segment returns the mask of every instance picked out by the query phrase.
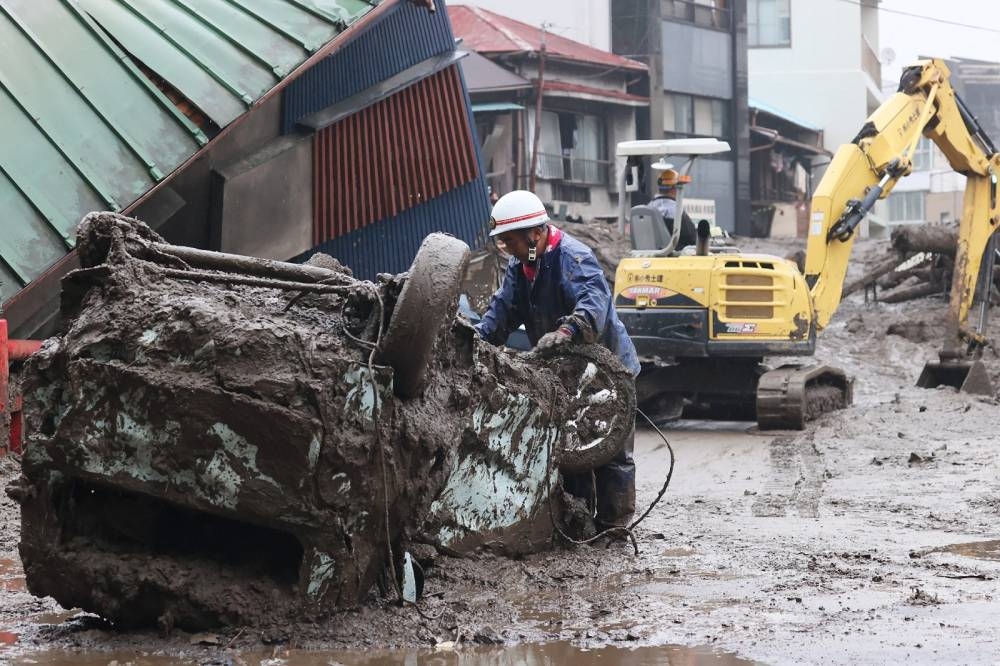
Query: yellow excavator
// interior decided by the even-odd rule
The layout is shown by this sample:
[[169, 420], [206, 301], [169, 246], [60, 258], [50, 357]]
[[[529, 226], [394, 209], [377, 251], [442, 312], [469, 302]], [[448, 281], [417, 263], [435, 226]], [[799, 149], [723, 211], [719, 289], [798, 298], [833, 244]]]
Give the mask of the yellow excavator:
[[[967, 177], [944, 343], [937, 360], [927, 363], [917, 385], [931, 387], [946, 384], [972, 393], [993, 393], [981, 359], [998, 220], [997, 181], [1000, 157], [972, 114], [950, 85], [948, 67], [940, 60], [922, 60], [904, 70], [898, 90], [871, 115], [853, 141], [838, 150], [815, 191], [811, 206], [804, 274], [790, 261], [772, 256], [746, 254], [710, 243], [707, 223], [700, 224], [697, 246], [677, 249], [679, 224], [668, 230], [658, 212], [646, 206], [633, 207], [627, 220], [622, 202], [620, 225], [628, 228], [634, 250], [616, 267], [615, 304], [645, 366], [637, 384], [641, 408], [664, 419], [684, 416], [757, 420], [761, 428], [799, 428], [818, 414], [851, 404], [852, 381], [841, 370], [827, 365], [786, 365], [773, 370], [762, 363], [766, 356], [797, 356], [814, 354], [817, 333], [827, 326], [839, 305], [856, 229], [878, 200], [887, 197], [899, 180], [912, 172], [912, 157], [921, 136], [927, 136], [941, 149], [953, 169]], [[619, 190], [625, 192], [641, 158], [657, 152], [686, 157], [685, 171], [697, 155], [728, 150], [726, 143], [710, 140], [631, 142], [619, 144], [618, 155], [627, 159]], [[974, 327], [968, 324], [976, 300], [980, 306]]]

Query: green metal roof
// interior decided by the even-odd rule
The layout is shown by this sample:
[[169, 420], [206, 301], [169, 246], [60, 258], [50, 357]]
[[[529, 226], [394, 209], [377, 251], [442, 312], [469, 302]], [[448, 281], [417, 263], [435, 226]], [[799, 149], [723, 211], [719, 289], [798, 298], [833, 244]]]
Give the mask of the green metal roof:
[[377, 0], [0, 0], [0, 178], [0, 299], [5, 301], [72, 249], [76, 225], [85, 213], [95, 210], [124, 210], [193, 155], [210, 139], [160, 90], [153, 78], [178, 92], [220, 129], [233, 122], [310, 57], [378, 4]]

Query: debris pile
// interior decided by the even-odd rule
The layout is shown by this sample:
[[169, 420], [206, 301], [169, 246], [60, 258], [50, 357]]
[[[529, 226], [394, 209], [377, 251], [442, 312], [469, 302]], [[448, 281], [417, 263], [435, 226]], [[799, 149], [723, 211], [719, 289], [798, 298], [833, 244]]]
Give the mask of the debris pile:
[[862, 289], [874, 291], [878, 300], [888, 303], [897, 303], [937, 294], [945, 294], [950, 290], [958, 237], [958, 230], [956, 225], [922, 224], [895, 227], [891, 235], [891, 242], [880, 256], [875, 258], [873, 267], [868, 269], [862, 276], [845, 284], [843, 291], [844, 297]]
[[[407, 551], [425, 543], [445, 553], [467, 553], [483, 547], [513, 556], [552, 546], [557, 522], [573, 502], [561, 492], [558, 470], [602, 465], [614, 454], [632, 426], [635, 398], [630, 375], [603, 347], [577, 347], [563, 357], [516, 357], [479, 341], [470, 326], [448, 314], [431, 333], [426, 364], [412, 362], [420, 354], [418, 304], [454, 312], [457, 283], [431, 294], [418, 280], [456, 268], [428, 237], [409, 274], [381, 277], [377, 285], [356, 280], [338, 266], [267, 264], [267, 275], [228, 272], [208, 253], [170, 246], [139, 222], [111, 214], [93, 214], [81, 224], [78, 241], [83, 268], [66, 277], [63, 288], [64, 335], [47, 342], [25, 367], [27, 439], [22, 478], [8, 489], [22, 510], [21, 555], [30, 592], [99, 614], [121, 626], [156, 624], [198, 629], [220, 624], [262, 624], [318, 615], [363, 603], [381, 577], [387, 590]], [[247, 269], [260, 269], [260, 260], [238, 258]]]
[[596, 220], [577, 224], [573, 223], [561, 224], [560, 227], [592, 249], [610, 285], [614, 284], [616, 270], [619, 263], [630, 251], [629, 239], [619, 232], [616, 224]]

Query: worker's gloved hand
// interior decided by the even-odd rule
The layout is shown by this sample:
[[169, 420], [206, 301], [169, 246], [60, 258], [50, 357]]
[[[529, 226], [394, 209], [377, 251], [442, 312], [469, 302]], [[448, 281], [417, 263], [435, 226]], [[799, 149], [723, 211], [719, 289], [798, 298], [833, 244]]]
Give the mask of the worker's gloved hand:
[[569, 326], [573, 333], [573, 338], [586, 344], [590, 344], [596, 342], [597, 338], [596, 334], [587, 316], [582, 312], [576, 312], [566, 317], [562, 318], [559, 322], [561, 326]]
[[557, 329], [542, 336], [539, 340], [535, 347], [535, 351], [542, 351], [551, 349], [568, 344], [573, 341], [574, 331], [569, 325], [562, 325]]

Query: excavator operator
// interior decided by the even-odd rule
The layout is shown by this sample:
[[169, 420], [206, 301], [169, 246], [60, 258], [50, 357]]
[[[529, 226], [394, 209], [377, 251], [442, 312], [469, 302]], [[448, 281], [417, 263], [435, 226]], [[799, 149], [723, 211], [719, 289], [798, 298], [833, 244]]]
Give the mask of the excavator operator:
[[[502, 242], [511, 257], [500, 289], [493, 295], [489, 308], [476, 328], [480, 337], [491, 344], [501, 345], [513, 330], [523, 323], [530, 341], [537, 351], [577, 342], [600, 343], [613, 352], [634, 375], [638, 375], [640, 367], [634, 346], [615, 311], [610, 288], [592, 250], [567, 233], [549, 224], [549, 217], [540, 199], [531, 191], [519, 190], [504, 194], [492, 209], [490, 236]], [[611, 462], [595, 470], [596, 490], [596, 521], [599, 527], [626, 525], [635, 510], [635, 467], [632, 455], [634, 440], [634, 429], [621, 450]], [[590, 473], [564, 476], [564, 487], [573, 495], [589, 500], [594, 494]]]
[[[662, 171], [657, 179], [658, 194], [650, 201], [648, 205], [659, 212], [663, 218], [669, 233], [673, 234], [673, 227], [676, 216], [678, 186], [685, 184], [690, 181], [690, 177], [680, 177], [676, 170], [668, 168]], [[695, 244], [697, 240], [697, 236], [695, 226], [687, 213], [682, 211], [681, 220], [681, 228], [676, 250]]]

